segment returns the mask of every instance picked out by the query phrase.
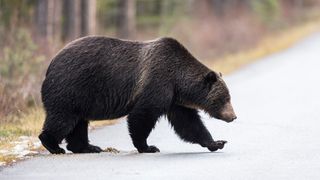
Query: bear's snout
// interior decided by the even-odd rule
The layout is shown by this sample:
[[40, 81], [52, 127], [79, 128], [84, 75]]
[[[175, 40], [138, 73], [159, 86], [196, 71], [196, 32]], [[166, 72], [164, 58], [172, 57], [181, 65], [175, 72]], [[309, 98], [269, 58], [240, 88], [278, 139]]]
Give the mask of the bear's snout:
[[220, 119], [225, 121], [227, 122], [231, 122], [235, 120], [236, 118], [237, 120], [237, 117], [232, 106], [230, 102], [227, 102], [222, 109], [220, 115]]

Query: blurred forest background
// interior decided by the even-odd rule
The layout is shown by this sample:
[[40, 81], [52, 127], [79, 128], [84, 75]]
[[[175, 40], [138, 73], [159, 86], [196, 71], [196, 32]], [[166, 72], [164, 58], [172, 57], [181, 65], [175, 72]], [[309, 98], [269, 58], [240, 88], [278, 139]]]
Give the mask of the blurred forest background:
[[160, 36], [171, 36], [182, 42], [198, 59], [213, 61], [217, 58], [228, 54], [238, 52], [255, 46], [262, 38], [275, 32], [283, 31], [311, 19], [320, 17], [320, 0], [0, 0], [0, 124], [17, 121], [20, 114], [27, 111], [33, 107], [41, 107], [40, 96], [40, 88], [47, 66], [54, 54], [68, 42], [83, 36], [96, 34], [127, 39], [140, 40], [154, 39]]

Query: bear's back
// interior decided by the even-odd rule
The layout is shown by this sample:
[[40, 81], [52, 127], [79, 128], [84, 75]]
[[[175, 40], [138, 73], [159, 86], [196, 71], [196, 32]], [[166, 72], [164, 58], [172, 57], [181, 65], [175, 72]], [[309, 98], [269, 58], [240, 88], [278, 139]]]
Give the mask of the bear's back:
[[77, 71], [82, 69], [78, 67], [87, 66], [85, 67], [96, 66], [103, 68], [114, 66], [118, 66], [122, 64], [126, 64], [137, 60], [138, 56], [138, 52], [142, 45], [142, 43], [130, 41], [125, 41], [117, 39], [100, 36], [88, 36], [83, 38], [78, 39], [68, 44], [61, 50], [60, 50], [52, 60], [48, 68], [47, 75], [52, 71], [63, 71], [67, 66], [69, 70]]

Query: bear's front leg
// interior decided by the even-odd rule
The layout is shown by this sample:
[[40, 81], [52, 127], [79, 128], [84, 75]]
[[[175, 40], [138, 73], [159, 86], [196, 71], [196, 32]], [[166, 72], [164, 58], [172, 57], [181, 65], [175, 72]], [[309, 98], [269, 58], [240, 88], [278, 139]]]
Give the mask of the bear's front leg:
[[151, 153], [160, 152], [160, 150], [155, 146], [149, 146], [147, 143], [147, 139], [151, 131], [154, 127], [156, 123], [158, 118], [160, 117], [160, 113], [150, 109], [138, 109], [140, 110], [135, 110], [130, 113], [128, 117], [128, 126], [130, 135], [134, 145], [137, 149], [139, 153]]
[[211, 151], [217, 151], [218, 149], [222, 149], [227, 141], [221, 141], [223, 140], [216, 141], [215, 142], [207, 129], [202, 122], [199, 115], [197, 110], [185, 107], [178, 105], [172, 105], [168, 114], [168, 119], [172, 125], [174, 129], [181, 139], [188, 142], [200, 144], [202, 147], [206, 147], [207, 148]]

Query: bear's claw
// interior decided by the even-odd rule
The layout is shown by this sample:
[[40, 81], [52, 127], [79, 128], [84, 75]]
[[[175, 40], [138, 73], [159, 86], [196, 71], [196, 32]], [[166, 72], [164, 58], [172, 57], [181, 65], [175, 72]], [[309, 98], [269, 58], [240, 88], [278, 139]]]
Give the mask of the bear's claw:
[[50, 147], [48, 147], [44, 145], [44, 146], [50, 153], [55, 154], [65, 154], [65, 150], [61, 148], [54, 149], [50, 149]]
[[214, 141], [207, 146], [207, 147], [211, 152], [216, 151], [219, 149], [223, 149], [225, 144], [228, 142], [223, 140], [217, 140], [219, 141]]
[[81, 153], [99, 153], [103, 151], [100, 147], [89, 144], [86, 148], [82, 149]]
[[155, 146], [149, 146], [145, 149], [141, 149], [137, 151], [140, 153], [153, 153], [160, 152], [160, 150]]

